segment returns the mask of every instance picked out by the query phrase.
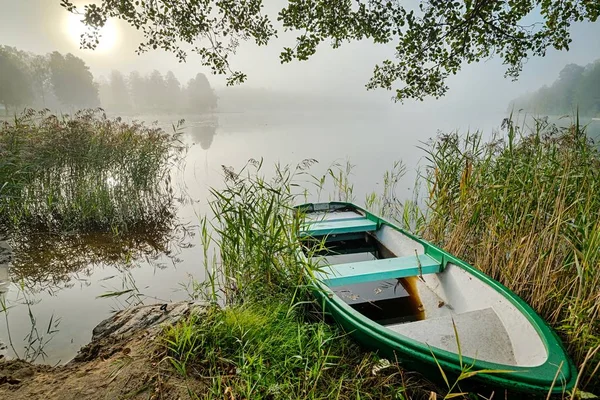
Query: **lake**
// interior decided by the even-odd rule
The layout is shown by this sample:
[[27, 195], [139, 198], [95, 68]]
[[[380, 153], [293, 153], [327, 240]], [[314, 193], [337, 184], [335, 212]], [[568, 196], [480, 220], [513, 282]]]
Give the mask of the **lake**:
[[[54, 364], [68, 362], [91, 337], [92, 329], [115, 311], [134, 303], [169, 302], [189, 298], [186, 289], [191, 277], [201, 282], [204, 276], [203, 253], [197, 235], [198, 216], [206, 214], [209, 188], [222, 183], [222, 165], [240, 169], [251, 158], [264, 160], [267, 174], [275, 163], [295, 164], [305, 159], [315, 159], [319, 162], [311, 169], [316, 175], [322, 174], [334, 163], [345, 165], [347, 161], [355, 165], [351, 174], [356, 202], [361, 203], [366, 194], [381, 187], [383, 173], [393, 166], [394, 161], [402, 160], [409, 169], [398, 188], [400, 196], [410, 196], [418, 167], [425, 153], [417, 147], [442, 131], [483, 129], [487, 136], [499, 128], [505, 115], [500, 112], [479, 113], [466, 120], [457, 113], [406, 112], [398, 105], [378, 108], [320, 108], [220, 113], [187, 118], [182, 128], [183, 139], [189, 146], [184, 169], [173, 172], [174, 179], [193, 201], [182, 201], [178, 208], [178, 224], [171, 233], [160, 238], [148, 233], [131, 236], [126, 248], [116, 248], [106, 235], [48, 237], [40, 236], [39, 242], [19, 244], [27, 249], [16, 263], [19, 267], [9, 273], [13, 282], [4, 295], [8, 312], [0, 316], [0, 340], [9, 345], [9, 329], [14, 349], [21, 355], [39, 356], [36, 361]], [[137, 116], [140, 120], [153, 121], [168, 130], [181, 116]], [[126, 292], [119, 296], [101, 296], [116, 292]], [[8, 346], [7, 354], [13, 356], [12, 346]]]

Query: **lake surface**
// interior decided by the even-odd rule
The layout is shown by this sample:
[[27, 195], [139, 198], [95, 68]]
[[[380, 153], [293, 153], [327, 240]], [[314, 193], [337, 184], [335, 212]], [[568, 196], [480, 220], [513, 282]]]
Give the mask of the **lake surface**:
[[[494, 129], [498, 130], [505, 115], [500, 112], [472, 115], [468, 121], [454, 113], [403, 113], [401, 106], [368, 109], [360, 108], [263, 111], [224, 113], [187, 118], [183, 128], [184, 141], [190, 145], [184, 170], [174, 172], [174, 177], [194, 201], [183, 202], [178, 209], [179, 227], [163, 238], [139, 236], [132, 237], [126, 249], [116, 248], [103, 236], [40, 238], [39, 243], [29, 243], [30, 258], [21, 261], [19, 271], [11, 271], [12, 283], [5, 294], [8, 324], [0, 314], [0, 340], [9, 345], [8, 327], [13, 346], [20, 355], [39, 353], [41, 343], [45, 354], [36, 360], [52, 364], [68, 362], [90, 338], [93, 328], [102, 320], [131, 303], [142, 301], [147, 303], [176, 301], [189, 298], [185, 288], [192, 278], [201, 282], [204, 277], [203, 254], [197, 235], [198, 215], [206, 214], [209, 188], [222, 183], [222, 165], [240, 169], [250, 158], [263, 159], [268, 173], [274, 163], [295, 164], [305, 159], [316, 159], [319, 163], [312, 168], [313, 174], [322, 174], [334, 163], [355, 165], [351, 177], [357, 202], [361, 203], [366, 194], [381, 187], [383, 173], [392, 168], [394, 161], [402, 160], [409, 169], [398, 188], [401, 196], [410, 196], [418, 165], [423, 162], [424, 152], [417, 147], [442, 131], [482, 129], [488, 137]], [[167, 130], [181, 116], [137, 116], [144, 121], [156, 121]], [[99, 297], [110, 292], [128, 291], [135, 286], [136, 290], [117, 297]], [[140, 297], [131, 297], [132, 293], [140, 293]], [[14, 355], [10, 345], [7, 354]]]

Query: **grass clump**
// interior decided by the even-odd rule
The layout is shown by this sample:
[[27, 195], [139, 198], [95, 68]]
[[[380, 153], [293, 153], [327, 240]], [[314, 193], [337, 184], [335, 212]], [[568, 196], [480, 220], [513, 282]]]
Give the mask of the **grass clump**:
[[426, 149], [429, 163], [426, 172], [429, 194], [426, 207], [426, 222], [421, 227], [424, 236], [472, 264], [508, 287], [525, 300], [559, 332], [581, 371], [579, 388], [594, 392], [600, 391], [598, 372], [600, 368], [600, 203], [600, 152], [577, 123], [566, 129], [560, 129], [538, 120], [532, 128], [519, 127], [506, 120], [507, 137], [484, 142], [479, 134], [441, 136]]
[[377, 371], [378, 361], [374, 355], [361, 352], [359, 348], [339, 332], [336, 327], [316, 320], [307, 320], [305, 314], [297, 309], [291, 309], [285, 299], [264, 301], [232, 306], [223, 310], [213, 309], [199, 319], [194, 318], [164, 331], [164, 336], [171, 362], [179, 372], [191, 378], [202, 380], [206, 385], [206, 391], [195, 395], [200, 398], [294, 399], [400, 398], [405, 392], [403, 381], [404, 376], [396, 366], [385, 364], [387, 369]]
[[[408, 398], [408, 387], [413, 378], [399, 369], [397, 365], [360, 349], [335, 325], [326, 322], [310, 293], [304, 272], [312, 266], [301, 264], [295, 254], [299, 244], [296, 237], [298, 218], [293, 209], [294, 202], [300, 198], [302, 188], [295, 183], [308, 175], [307, 169], [314, 161], [309, 159], [296, 167], [276, 167], [273, 179], [263, 178], [261, 162], [252, 161], [239, 173], [226, 167], [224, 188], [212, 190], [211, 208], [214, 215], [210, 222], [204, 219], [201, 237], [207, 256], [207, 295], [213, 305], [205, 315], [192, 317], [165, 330], [162, 337], [170, 364], [182, 375], [205, 384], [206, 391], [191, 393], [193, 397], [227, 399], [247, 398], [258, 399], [353, 399]], [[209, 249], [215, 249], [219, 256], [211, 257]]]
[[58, 117], [45, 111], [37, 112], [29, 110], [11, 120], [0, 123], [0, 224], [14, 231], [30, 229], [57, 231], [80, 230], [122, 231], [141, 225], [147, 226], [158, 223], [172, 214], [173, 190], [170, 180], [170, 167], [178, 161], [182, 148], [177, 139], [177, 134], [170, 135], [158, 128], [147, 127], [138, 123], [125, 123], [118, 119], [110, 120], [99, 110], [80, 111], [71, 116]]

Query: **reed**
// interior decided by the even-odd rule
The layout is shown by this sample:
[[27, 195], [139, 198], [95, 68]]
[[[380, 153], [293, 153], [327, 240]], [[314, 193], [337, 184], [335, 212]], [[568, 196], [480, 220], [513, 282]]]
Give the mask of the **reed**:
[[516, 125], [509, 119], [505, 120], [506, 137], [496, 136], [485, 143], [478, 132], [462, 136], [457, 133], [441, 136], [425, 147], [428, 160], [425, 177], [429, 194], [426, 203], [426, 221], [420, 232], [427, 238], [479, 268], [511, 289], [531, 305], [562, 337], [570, 353], [581, 370], [579, 388], [594, 392], [600, 390], [598, 375], [600, 357], [595, 349], [600, 348], [600, 198], [600, 152], [576, 121], [570, 128], [560, 129], [542, 120], [535, 120], [534, 126]]
[[[373, 353], [362, 351], [335, 325], [330, 325], [311, 297], [304, 274], [317, 266], [299, 264], [294, 254], [299, 244], [295, 235], [299, 221], [291, 206], [307, 194], [297, 182], [304, 176], [314, 179], [318, 192], [329, 183], [307, 172], [312, 160], [297, 167], [277, 167], [273, 180], [262, 176], [262, 162], [252, 161], [239, 173], [225, 167], [225, 187], [212, 190], [212, 217], [202, 219], [202, 235], [208, 279], [202, 287], [193, 284], [194, 299], [204, 294], [214, 305], [206, 316], [187, 320], [163, 332], [165, 359], [183, 375], [206, 384], [205, 398], [398, 398], [509, 397], [511, 393], [463, 393], [459, 386], [448, 381], [448, 389], [433, 386], [419, 375], [402, 370], [394, 360], [381, 360]], [[506, 121], [506, 138], [497, 136], [486, 142], [479, 133], [444, 135], [424, 147], [428, 163], [416, 186], [427, 190], [424, 198], [418, 189], [411, 200], [401, 202], [394, 190], [405, 169], [399, 162], [384, 176], [383, 192], [367, 196], [366, 203], [373, 210], [395, 220], [478, 267], [522, 296], [559, 332], [580, 369], [578, 390], [598, 391], [599, 351], [600, 272], [598, 268], [600, 237], [600, 199], [597, 195], [600, 159], [597, 149], [576, 124], [571, 129], [557, 129], [538, 120], [531, 130]], [[352, 198], [352, 185], [348, 179], [349, 171], [328, 171], [337, 198]], [[459, 382], [475, 374], [467, 364]], [[564, 395], [576, 399], [582, 392]]]
[[158, 128], [145, 126], [139, 123], [125, 123], [118, 119], [110, 120], [99, 110], [80, 111], [71, 116], [54, 116], [45, 111], [39, 112], [29, 110], [11, 120], [0, 123], [0, 224], [10, 230], [63, 231], [124, 231], [136, 226], [154, 224], [172, 214], [173, 192], [170, 176], [171, 166], [180, 161], [183, 148], [178, 140], [178, 133], [168, 134]]
[[[315, 160], [308, 160], [295, 167], [277, 166], [272, 178], [267, 179], [263, 174], [261, 162], [252, 160], [241, 172], [224, 168], [224, 187], [212, 190], [211, 202], [212, 216], [202, 220], [200, 237], [204, 247], [208, 280], [202, 285], [195, 283], [187, 287], [193, 298], [205, 298], [213, 303], [207, 314], [199, 317], [193, 315], [175, 326], [166, 328], [162, 336], [165, 351], [162, 360], [194, 383], [202, 382], [205, 390], [201, 393], [190, 391], [192, 398], [313, 399], [351, 399], [410, 398], [409, 393], [426, 393], [431, 386], [412, 385], [415, 374], [402, 371], [397, 364], [378, 358], [374, 353], [364, 352], [335, 325], [328, 323], [319, 307], [315, 304], [306, 281], [305, 271], [312, 271], [315, 266], [300, 264], [295, 254], [299, 245], [296, 236], [299, 219], [293, 208], [294, 203], [305, 194], [299, 182], [313, 179], [308, 170]], [[341, 176], [328, 170], [326, 175], [336, 179]], [[343, 174], [341, 184], [348, 184]], [[348, 195], [337, 190], [336, 195]]]

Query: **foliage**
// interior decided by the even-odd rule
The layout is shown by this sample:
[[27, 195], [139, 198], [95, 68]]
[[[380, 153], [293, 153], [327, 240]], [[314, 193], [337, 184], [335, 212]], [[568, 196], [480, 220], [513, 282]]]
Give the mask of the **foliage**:
[[93, 77], [84, 61], [70, 54], [63, 55], [57, 52], [46, 55], [38, 55], [7, 46], [0, 46], [0, 104], [4, 103], [7, 113], [10, 105], [18, 113], [22, 107], [50, 108], [58, 108], [62, 105], [77, 107], [95, 107], [99, 105], [97, 89], [93, 81]]
[[508, 107], [512, 109], [524, 109], [534, 112], [552, 115], [572, 114], [577, 110], [580, 115], [593, 117], [600, 115], [600, 60], [583, 67], [575, 64], [568, 64], [561, 71], [558, 78], [550, 87], [544, 86], [535, 92], [524, 95], [516, 99]]
[[597, 351], [600, 347], [600, 275], [598, 246], [600, 242], [600, 200], [597, 194], [600, 183], [600, 153], [577, 124], [567, 129], [558, 129], [539, 120], [530, 132], [507, 121], [507, 141], [497, 138], [485, 143], [480, 134], [471, 133], [463, 137], [455, 133], [441, 136], [426, 148], [429, 162], [426, 172], [429, 194], [427, 202], [427, 218], [423, 231], [424, 236], [477, 267], [508, 287], [530, 304], [563, 337], [570, 353], [582, 371], [578, 387], [590, 391], [599, 391], [597, 375], [600, 359]]
[[227, 304], [236, 304], [279, 293], [293, 291], [304, 282], [304, 266], [297, 262], [296, 251], [298, 245], [295, 236], [298, 220], [293, 217], [293, 204], [295, 196], [291, 184], [298, 174], [304, 174], [313, 161], [309, 160], [295, 168], [285, 167], [277, 167], [274, 179], [268, 180], [260, 175], [262, 164], [254, 159], [240, 173], [224, 167], [225, 179], [225, 189], [211, 189], [212, 200], [209, 204], [214, 218], [211, 224], [215, 234], [220, 254], [220, 261], [215, 270], [209, 272], [213, 284], [222, 290]]
[[204, 74], [199, 73], [192, 79], [188, 82], [187, 91], [189, 98], [189, 104], [191, 109], [197, 111], [207, 111], [216, 108], [217, 102], [217, 98], [210, 86], [209, 82]]
[[56, 51], [50, 54], [49, 59], [50, 78], [54, 92], [59, 101], [64, 105], [75, 107], [85, 108], [96, 107], [100, 105], [98, 97], [98, 90], [93, 81], [93, 77], [88, 67], [83, 60], [69, 53], [64, 56]]
[[11, 108], [17, 113], [21, 112], [20, 108], [29, 107], [44, 109], [60, 109], [65, 107], [90, 108], [101, 106], [108, 110], [118, 112], [159, 112], [166, 111], [171, 112], [182, 111], [195, 113], [213, 111], [217, 105], [217, 98], [205, 74], [199, 73], [183, 87], [170, 70], [164, 77], [157, 69], [147, 76], [143, 76], [137, 71], [130, 72], [128, 79], [119, 71], [113, 70], [107, 80], [101, 76], [96, 83], [88, 67], [83, 60], [70, 54], [64, 55], [56, 51], [46, 55], [39, 55], [22, 51], [16, 48], [0, 45], [0, 105], [4, 106], [7, 115]]
[[[372, 0], [364, 1], [338, 0], [289, 0], [276, 16], [285, 31], [298, 31], [295, 44], [283, 48], [280, 57], [282, 62], [310, 59], [321, 43], [329, 41], [335, 49], [345, 42], [369, 39], [376, 43], [396, 43], [396, 61], [386, 60], [376, 67], [367, 87], [392, 89], [395, 82], [402, 81], [405, 86], [396, 90], [397, 100], [444, 95], [448, 89], [446, 82], [449, 75], [457, 73], [465, 63], [472, 63], [495, 55], [499, 56], [507, 67], [506, 76], [518, 78], [525, 60], [532, 56], [544, 56], [548, 49], [567, 50], [571, 41], [569, 28], [574, 22], [596, 21], [600, 12], [598, 1], [490, 0], [463, 1], [419, 0], [414, 8], [396, 0]], [[243, 72], [231, 70], [229, 56], [235, 53], [240, 41], [252, 40], [258, 45], [266, 45], [279, 34], [273, 24], [273, 18], [263, 14], [263, 0], [226, 1], [196, 0], [187, 2], [120, 0], [103, 0], [85, 5], [83, 21], [92, 28], [82, 39], [84, 47], [93, 48], [98, 44], [99, 30], [109, 18], [118, 18], [144, 33], [144, 38], [138, 49], [138, 53], [158, 48], [174, 53], [182, 62], [187, 56], [185, 48], [190, 47], [201, 56], [203, 64], [212, 68], [213, 73], [229, 74], [228, 84], [243, 82], [247, 78]], [[78, 12], [72, 0], [61, 0], [61, 4], [71, 12]]]
[[115, 109], [125, 111], [131, 110], [131, 102], [126, 80], [122, 74], [119, 71], [113, 70], [110, 75], [110, 82], [111, 96], [112, 104], [103, 104], [104, 107], [108, 109]]
[[44, 230], [112, 230], [116, 232], [134, 228], [138, 224], [149, 226], [171, 213], [174, 199], [170, 178], [171, 166], [178, 161], [181, 150], [176, 134], [170, 135], [157, 128], [147, 127], [139, 123], [125, 124], [119, 119], [111, 120], [97, 111], [81, 111], [72, 116], [57, 117], [44, 112], [36, 113], [31, 110], [0, 125], [0, 221], [2, 226], [19, 231], [33, 226]]
[[147, 76], [143, 76], [137, 71], [132, 71], [126, 80], [119, 71], [112, 71], [110, 82], [102, 82], [100, 86], [101, 100], [102, 104], [107, 110], [119, 112], [133, 110], [139, 112], [172, 112], [183, 111], [195, 113], [200, 113], [213, 110], [217, 104], [217, 99], [205, 75], [200, 73], [195, 78], [190, 80], [186, 87], [182, 87], [176, 76], [169, 70], [164, 77], [157, 69]]
[[8, 113], [9, 106], [18, 107], [22, 106], [30, 102], [32, 95], [32, 91], [29, 83], [30, 77], [27, 71], [27, 67], [17, 52], [12, 51], [13, 49], [0, 46], [0, 102]]
[[205, 315], [192, 318], [164, 331], [163, 337], [169, 360], [180, 374], [205, 382], [207, 389], [197, 395], [203, 398], [292, 399], [353, 399], [408, 398], [410, 376], [389, 363], [382, 364], [373, 353], [364, 353], [335, 327], [322, 321], [306, 319], [305, 314], [274, 299], [235, 306], [224, 310], [212, 309]]

